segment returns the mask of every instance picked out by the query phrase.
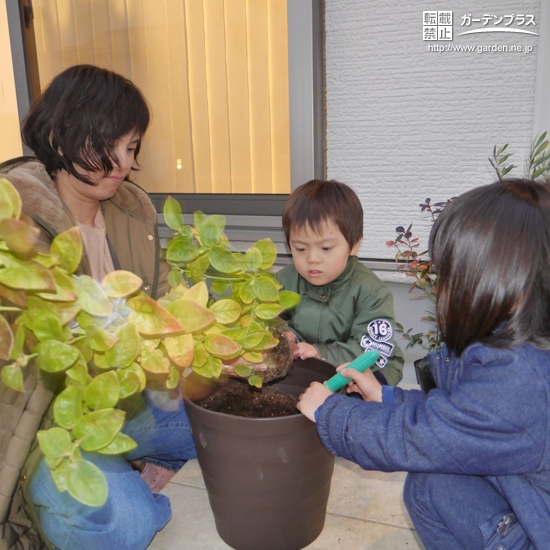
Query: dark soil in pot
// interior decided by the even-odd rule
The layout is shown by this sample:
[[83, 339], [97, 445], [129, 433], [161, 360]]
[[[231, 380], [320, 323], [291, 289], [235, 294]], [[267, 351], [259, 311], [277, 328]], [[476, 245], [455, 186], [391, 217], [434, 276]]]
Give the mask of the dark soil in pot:
[[298, 399], [293, 396], [288, 395], [268, 386], [260, 388], [251, 387], [247, 382], [239, 382], [223, 388], [213, 394], [199, 403], [201, 407], [213, 411], [238, 416], [253, 418], [270, 418], [294, 415], [298, 413], [296, 406]]
[[424, 357], [415, 361], [414, 362], [416, 377], [421, 389], [424, 393], [428, 394], [430, 390], [436, 388], [436, 383], [431, 372], [430, 366], [427, 358]]

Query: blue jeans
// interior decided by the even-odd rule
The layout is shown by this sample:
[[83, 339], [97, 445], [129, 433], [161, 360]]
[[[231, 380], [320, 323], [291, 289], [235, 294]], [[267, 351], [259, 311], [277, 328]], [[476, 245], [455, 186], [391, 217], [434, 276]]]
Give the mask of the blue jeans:
[[95, 464], [104, 472], [108, 485], [108, 500], [102, 507], [89, 507], [78, 502], [66, 492], [60, 494], [43, 459], [30, 483], [29, 494], [44, 532], [53, 545], [63, 550], [141, 550], [148, 546], [158, 530], [162, 529], [171, 518], [170, 502], [166, 496], [152, 493], [137, 471], [133, 470], [128, 460], [142, 459], [176, 471], [188, 460], [197, 457], [181, 395], [171, 396], [166, 392], [145, 391], [141, 396], [133, 396], [124, 402], [128, 420], [123, 431], [138, 443], [138, 447], [124, 457], [82, 452], [84, 457]]
[[521, 526], [513, 515], [507, 530], [503, 525], [499, 530], [499, 522], [512, 511], [507, 502], [483, 477], [443, 474], [408, 473], [404, 489], [404, 501], [417, 533], [427, 550], [475, 550], [479, 549], [494, 550], [501, 548], [508, 550], [528, 550], [534, 548]]

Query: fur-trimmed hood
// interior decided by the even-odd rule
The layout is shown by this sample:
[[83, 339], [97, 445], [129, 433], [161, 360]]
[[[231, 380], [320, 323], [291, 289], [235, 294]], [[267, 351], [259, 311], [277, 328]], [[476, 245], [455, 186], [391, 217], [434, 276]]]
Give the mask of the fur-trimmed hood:
[[[53, 181], [48, 174], [44, 165], [34, 157], [27, 157], [14, 159], [0, 165], [0, 177], [4, 177], [14, 185], [22, 197], [24, 213], [36, 220], [37, 217], [59, 232], [67, 229], [67, 219], [68, 211], [61, 199], [56, 189]], [[156, 222], [157, 215], [155, 209], [144, 190], [132, 182], [124, 181], [110, 201], [128, 215], [154, 226]]]

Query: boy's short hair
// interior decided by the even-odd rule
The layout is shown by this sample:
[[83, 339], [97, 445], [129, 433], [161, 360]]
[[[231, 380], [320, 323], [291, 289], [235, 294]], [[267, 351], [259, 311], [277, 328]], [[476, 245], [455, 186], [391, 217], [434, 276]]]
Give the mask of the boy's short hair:
[[351, 248], [363, 237], [363, 210], [360, 200], [352, 189], [343, 183], [333, 180], [328, 181], [318, 180], [310, 180], [293, 191], [286, 202], [282, 217], [282, 223], [288, 245], [290, 240], [291, 229], [301, 229], [306, 226], [315, 232], [319, 231], [322, 224], [328, 220], [333, 221], [337, 226]]
[[[116, 160], [115, 144], [122, 137], [133, 131], [142, 138], [150, 122], [150, 112], [147, 103], [139, 89], [128, 79], [109, 70], [90, 65], [76, 65], [65, 70], [54, 78], [40, 97], [34, 102], [23, 124], [22, 134], [24, 142], [31, 148], [51, 177], [56, 171], [65, 170], [83, 182], [92, 184], [74, 168], [75, 164], [87, 171], [110, 173]], [[139, 141], [135, 151], [136, 159], [140, 149]]]

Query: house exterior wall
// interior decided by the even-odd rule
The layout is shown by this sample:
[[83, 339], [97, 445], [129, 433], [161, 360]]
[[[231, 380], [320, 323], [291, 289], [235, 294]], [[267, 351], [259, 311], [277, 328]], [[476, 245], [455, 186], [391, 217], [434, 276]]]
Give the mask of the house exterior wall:
[[[429, 218], [420, 215], [419, 205], [427, 196], [434, 200], [444, 200], [471, 188], [494, 181], [496, 176], [488, 161], [495, 144], [511, 143], [509, 149], [515, 153], [511, 160], [520, 166], [511, 173], [521, 177], [532, 137], [538, 37], [519, 34], [492, 33], [458, 36], [458, 32], [479, 27], [483, 24], [460, 25], [463, 17], [481, 18], [486, 14], [501, 16], [516, 14], [533, 15], [536, 25], [528, 29], [539, 33], [540, 0], [488, 0], [481, 4], [468, 0], [455, 0], [448, 6], [432, 0], [397, 0], [390, 2], [379, 0], [325, 0], [326, 58], [327, 174], [352, 186], [362, 201], [365, 211], [365, 231], [360, 256], [364, 258], [392, 258], [394, 253], [384, 245], [386, 240], [393, 239], [395, 226], [414, 223], [413, 228], [425, 245], [430, 225]], [[423, 11], [443, 8], [453, 9], [453, 42], [429, 42], [422, 39]], [[429, 52], [429, 44], [477, 46], [533, 46], [531, 53], [493, 52]]]

